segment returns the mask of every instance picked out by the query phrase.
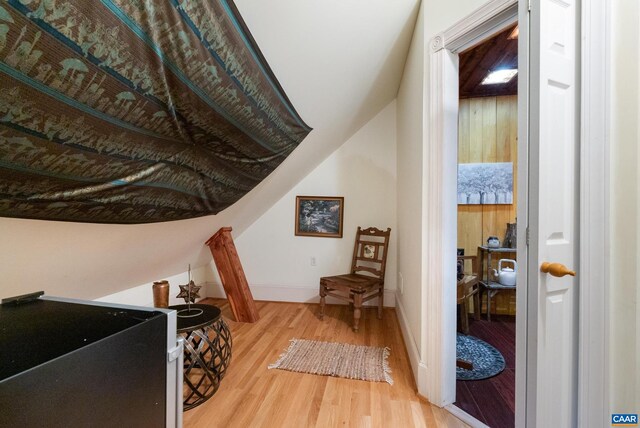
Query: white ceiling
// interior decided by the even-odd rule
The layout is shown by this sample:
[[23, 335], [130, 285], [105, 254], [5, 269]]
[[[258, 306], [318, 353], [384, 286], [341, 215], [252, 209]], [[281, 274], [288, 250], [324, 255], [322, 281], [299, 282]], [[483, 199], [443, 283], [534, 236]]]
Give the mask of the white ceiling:
[[0, 298], [42, 288], [54, 295], [94, 298], [185, 271], [187, 264], [201, 266], [209, 262], [211, 256], [203, 244], [219, 227], [232, 225], [236, 237], [361, 127], [396, 97], [419, 6], [419, 0], [236, 0], [236, 4], [264, 55], [290, 99], [304, 120], [314, 129], [305, 140], [274, 173], [238, 202], [218, 215], [189, 220], [142, 225], [99, 225], [0, 218], [0, 270], [3, 274]]
[[281, 166], [259, 186], [227, 211], [233, 212], [237, 231], [242, 231], [269, 207], [396, 97], [417, 15], [420, 0], [269, 0], [237, 0], [236, 4], [263, 53], [293, 104], [302, 117], [314, 130]]

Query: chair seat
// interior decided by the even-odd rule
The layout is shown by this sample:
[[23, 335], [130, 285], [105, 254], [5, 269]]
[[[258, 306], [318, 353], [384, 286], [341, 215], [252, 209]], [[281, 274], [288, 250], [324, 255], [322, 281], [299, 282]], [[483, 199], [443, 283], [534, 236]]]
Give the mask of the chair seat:
[[322, 284], [328, 287], [343, 288], [347, 287], [356, 292], [365, 292], [373, 287], [381, 285], [382, 281], [378, 278], [360, 274], [345, 274], [341, 275], [338, 275], [326, 277], [322, 277], [320, 280]]
[[[469, 334], [468, 305], [468, 299], [478, 293], [479, 289], [478, 285], [479, 283], [478, 276], [474, 274], [470, 275], [466, 275], [457, 282], [457, 304], [461, 306], [460, 321], [461, 321], [459, 327], [464, 334]], [[474, 302], [476, 317], [478, 320], [479, 312], [479, 300], [477, 297]]]

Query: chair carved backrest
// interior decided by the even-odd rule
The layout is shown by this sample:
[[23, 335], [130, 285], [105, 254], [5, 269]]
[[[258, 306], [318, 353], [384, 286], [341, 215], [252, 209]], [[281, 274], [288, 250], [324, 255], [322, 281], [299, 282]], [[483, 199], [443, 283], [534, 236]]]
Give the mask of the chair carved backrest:
[[387, 255], [391, 229], [389, 227], [385, 232], [374, 227], [370, 227], [366, 229], [362, 229], [358, 226], [356, 237], [355, 245], [352, 262], [351, 274], [362, 273], [366, 273], [381, 279], [384, 283]]

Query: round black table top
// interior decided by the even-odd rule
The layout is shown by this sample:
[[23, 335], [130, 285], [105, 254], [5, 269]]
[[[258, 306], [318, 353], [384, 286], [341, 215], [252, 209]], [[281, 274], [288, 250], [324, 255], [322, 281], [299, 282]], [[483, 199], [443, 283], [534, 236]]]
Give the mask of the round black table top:
[[180, 333], [191, 331], [204, 327], [213, 323], [221, 318], [221, 310], [215, 306], [203, 304], [191, 304], [191, 311], [192, 313], [203, 311], [199, 315], [193, 316], [189, 316], [188, 308], [188, 304], [182, 304], [180, 305], [169, 306], [168, 309], [172, 309], [177, 311], [177, 332]]

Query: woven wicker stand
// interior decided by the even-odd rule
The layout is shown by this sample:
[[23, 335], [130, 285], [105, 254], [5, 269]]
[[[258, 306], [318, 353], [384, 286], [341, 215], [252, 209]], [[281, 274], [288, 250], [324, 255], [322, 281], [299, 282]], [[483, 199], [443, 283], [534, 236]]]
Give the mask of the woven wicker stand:
[[198, 304], [189, 305], [178, 305], [168, 307], [177, 311], [177, 332], [184, 337], [184, 384], [183, 403], [185, 411], [193, 408], [203, 403], [213, 396], [218, 389], [221, 381], [225, 374], [231, 360], [232, 338], [227, 325], [221, 315], [220, 309], [214, 306]]

